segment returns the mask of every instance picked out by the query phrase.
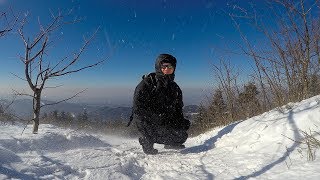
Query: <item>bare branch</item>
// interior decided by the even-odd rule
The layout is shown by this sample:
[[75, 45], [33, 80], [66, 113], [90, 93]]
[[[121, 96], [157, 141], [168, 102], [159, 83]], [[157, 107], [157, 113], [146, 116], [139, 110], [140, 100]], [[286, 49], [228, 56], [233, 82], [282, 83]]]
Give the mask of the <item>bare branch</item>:
[[316, 6], [319, 1], [320, 0], [315, 0], [315, 1], [306, 12], [307, 15], [315, 6]]
[[[11, 101], [5, 106], [3, 110], [6, 111], [9, 109], [9, 108], [14, 102], [17, 96], [15, 95], [14, 95]], [[4, 101], [5, 100], [0, 100], [0, 101]]]
[[45, 87], [42, 89], [50, 89], [62, 87], [64, 85], [56, 85], [58, 86], [54, 86], [50, 87], [52, 86]]
[[18, 21], [18, 19], [14, 14], [11, 8], [8, 10], [7, 11], [9, 12], [0, 12], [0, 21], [4, 21], [1, 24], [5, 27], [1, 27], [0, 32], [0, 37], [2, 37], [6, 35], [8, 33], [13, 30], [14, 27]]
[[4, 34], [11, 31], [13, 29], [4, 29], [6, 30], [1, 30], [0, 33], [0, 37], [3, 36], [4, 36]]
[[17, 96], [25, 96], [32, 97], [33, 99], [33, 95], [25, 93], [21, 93], [13, 89], [12, 90], [14, 95]]
[[47, 73], [52, 74], [53, 74], [52, 71], [54, 71], [58, 66], [59, 68], [60, 63], [61, 64], [68, 59], [68, 56], [65, 57], [59, 61], [56, 65], [49, 69], [51, 70]]
[[52, 103], [48, 103], [48, 104], [41, 105], [41, 108], [45, 106], [55, 105], [69, 100], [74, 98], [80, 94], [86, 91], [88, 89], [85, 89], [81, 91], [68, 98]]
[[28, 11], [25, 16], [22, 20], [20, 24], [21, 24], [19, 30], [18, 28], [18, 32], [21, 38], [24, 43], [26, 50], [28, 47], [28, 42], [24, 36], [24, 34], [23, 30], [26, 23], [26, 22], [28, 15]]
[[26, 79], [30, 88], [34, 91], [35, 87], [36, 86], [32, 83], [31, 74], [29, 71], [29, 70], [31, 63], [27, 64], [25, 64], [25, 73]]
[[65, 71], [71, 66], [76, 63], [79, 59], [80, 56], [84, 51], [88, 45], [92, 40], [95, 36], [99, 29], [98, 27], [91, 37], [87, 40], [85, 40], [85, 42], [83, 46], [81, 48], [79, 52], [80, 53], [75, 54], [75, 56], [72, 61], [60, 70], [57, 71], [52, 73], [49, 75], [50, 77], [59, 76], [66, 74], [72, 73], [73, 72], [77, 72], [84, 69], [95, 66], [101, 63], [102, 61], [99, 62], [92, 65], [81, 68], [77, 70], [67, 72], [63, 72]]
[[20, 79], [24, 81], [28, 81], [27, 80], [13, 73], [11, 73], [11, 74]]
[[[25, 63], [27, 64], [39, 57], [39, 55], [44, 53], [44, 51], [47, 46], [45, 45], [47, 45], [48, 37], [46, 37], [42, 46], [41, 45], [41, 49], [32, 57], [30, 58], [29, 56], [28, 61], [27, 59]], [[32, 44], [31, 47], [28, 48], [31, 49], [33, 48]]]
[[47, 28], [38, 35], [30, 46], [30, 49], [34, 48], [43, 37], [47, 34], [53, 31], [61, 26], [61, 24], [59, 24], [60, 19], [61, 19], [64, 17], [60, 15], [58, 16], [57, 16]]
[[[33, 121], [33, 119], [29, 119], [31, 120], [28, 120], [23, 130], [22, 129], [21, 136], [23, 134], [28, 124], [32, 121]], [[22, 120], [23, 120], [23, 119], [22, 118]], [[35, 132], [35, 134], [36, 134], [36, 133]]]
[[72, 73], [78, 72], [88, 68], [91, 68], [100, 64], [106, 60], [101, 60], [103, 61], [100, 61], [94, 64], [83, 67], [75, 70], [68, 71], [63, 73], [57, 74], [51, 76], [49, 77], [54, 77], [61, 76]]

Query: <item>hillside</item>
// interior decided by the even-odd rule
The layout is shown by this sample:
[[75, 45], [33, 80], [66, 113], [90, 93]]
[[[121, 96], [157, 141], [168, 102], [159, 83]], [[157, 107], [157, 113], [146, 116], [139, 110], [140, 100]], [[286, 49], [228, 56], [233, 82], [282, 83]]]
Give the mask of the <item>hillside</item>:
[[0, 125], [0, 179], [138, 179], [219, 179], [312, 179], [316, 180], [320, 178], [319, 168], [320, 164], [319, 151], [315, 152], [317, 158], [313, 161], [307, 161], [306, 145], [295, 142], [304, 139], [301, 130], [320, 133], [320, 95], [297, 103], [288, 105], [280, 110], [273, 110], [252, 118], [223, 127], [215, 129], [209, 132], [187, 140], [186, 149], [179, 151], [164, 149], [162, 145], [155, 146], [159, 151], [159, 155], [145, 155], [136, 139], [127, 139], [119, 137], [100, 134], [90, 134], [69, 129], [63, 129], [50, 125], [41, 125], [38, 136], [30, 133], [31, 126], [21, 135], [23, 127], [18, 126]]

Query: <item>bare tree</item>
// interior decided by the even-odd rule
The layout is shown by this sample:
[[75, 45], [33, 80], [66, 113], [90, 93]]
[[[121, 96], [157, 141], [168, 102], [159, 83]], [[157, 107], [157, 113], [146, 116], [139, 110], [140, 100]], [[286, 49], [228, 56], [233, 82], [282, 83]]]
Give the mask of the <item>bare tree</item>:
[[214, 76], [216, 80], [220, 87], [219, 90], [223, 91], [223, 95], [225, 98], [226, 106], [228, 115], [227, 119], [235, 120], [238, 118], [237, 113], [236, 105], [237, 101], [237, 97], [239, 93], [238, 84], [237, 80], [238, 80], [239, 73], [231, 66], [230, 62], [228, 63], [223, 60], [220, 61], [220, 66], [214, 65], [213, 66]]
[[[33, 133], [37, 134], [39, 125], [40, 111], [43, 106], [52, 105], [52, 104], [47, 104], [43, 105], [41, 103], [42, 91], [46, 88], [46, 84], [49, 79], [56, 78], [73, 73], [81, 71], [85, 69], [91, 68], [100, 64], [105, 60], [100, 60], [95, 62], [95, 63], [80, 67], [78, 67], [77, 63], [80, 59], [80, 57], [84, 52], [97, 33], [98, 29], [90, 36], [88, 38], [84, 37], [84, 43], [78, 52], [74, 52], [72, 56], [67, 56], [55, 62], [46, 57], [49, 47], [50, 42], [49, 40], [53, 35], [54, 32], [60, 29], [67, 24], [71, 24], [75, 23], [79, 21], [79, 19], [69, 21], [65, 21], [70, 14], [68, 13], [64, 14], [59, 11], [56, 15], [51, 13], [52, 18], [51, 22], [47, 25], [42, 25], [38, 17], [39, 31], [34, 38], [29, 38], [24, 31], [28, 16], [25, 17], [22, 21], [18, 32], [21, 38], [24, 45], [24, 56], [19, 58], [24, 65], [24, 72], [25, 78], [21, 78], [26, 81], [27, 81], [28, 85], [32, 91], [32, 94], [29, 95], [20, 93], [20, 95], [27, 95], [32, 97], [33, 101]], [[53, 103], [56, 104], [70, 99], [76, 96], [76, 94], [69, 98]]]
[[[310, 96], [312, 87], [311, 83], [314, 77], [319, 75], [320, 56], [319, 52], [320, 32], [320, 18], [318, 13], [320, 1], [316, 0], [307, 1], [305, 0], [296, 1], [288, 0], [265, 0], [266, 3], [264, 8], [268, 10], [268, 14], [260, 14], [261, 11], [254, 7], [251, 9], [247, 9], [236, 6], [235, 11], [229, 14], [234, 23], [236, 28], [240, 34], [242, 41], [241, 50], [252, 59], [255, 65], [256, 76], [260, 84], [261, 92], [265, 98], [268, 91], [267, 86], [269, 86], [275, 103], [279, 106], [291, 101], [299, 101]], [[246, 22], [245, 26], [249, 26], [253, 27], [265, 37], [264, 45], [255, 45], [252, 41], [250, 42], [243, 30], [242, 25]]]

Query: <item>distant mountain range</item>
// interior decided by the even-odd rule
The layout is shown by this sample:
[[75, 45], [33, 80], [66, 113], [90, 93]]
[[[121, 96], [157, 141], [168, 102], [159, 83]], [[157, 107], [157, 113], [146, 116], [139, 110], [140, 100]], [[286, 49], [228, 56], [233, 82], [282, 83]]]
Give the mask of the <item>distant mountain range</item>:
[[106, 107], [101, 107], [93, 111], [88, 113], [90, 118], [94, 120], [99, 121], [119, 120], [128, 120], [131, 114], [132, 108], [130, 107], [114, 107], [104, 106]]
[[[63, 112], [68, 112], [76, 114], [84, 112], [85, 109], [88, 112], [96, 109], [97, 107], [95, 106], [80, 104], [63, 102], [58, 104], [48, 106], [44, 106], [41, 110], [41, 113], [49, 113], [56, 110], [60, 112], [65, 111]], [[9, 111], [19, 116], [20, 117], [24, 118], [32, 116], [32, 100], [28, 99], [17, 99], [19, 100], [15, 100], [11, 105], [10, 104]], [[43, 105], [46, 104], [54, 103], [54, 101], [49, 101], [44, 100], [42, 103]], [[5, 102], [2, 104], [7, 104], [11, 102], [6, 101], [2, 101]]]
[[[82, 113], [87, 112], [89, 118], [96, 121], [124, 120], [128, 120], [131, 114], [131, 107], [114, 107], [103, 105], [98, 105], [82, 104], [63, 102], [58, 104], [48, 106], [44, 106], [41, 110], [41, 114], [48, 113], [55, 111], [62, 112], [68, 112], [76, 115]], [[13, 102], [10, 106], [8, 111], [13, 113], [17, 115], [22, 118], [32, 117], [32, 100], [28, 99], [18, 99]], [[184, 107], [184, 113], [187, 115], [197, 113], [199, 108], [197, 105], [189, 105]], [[2, 99], [1, 104], [4, 106], [8, 105], [11, 102]], [[44, 100], [41, 104], [48, 104], [53, 103], [53, 101]]]

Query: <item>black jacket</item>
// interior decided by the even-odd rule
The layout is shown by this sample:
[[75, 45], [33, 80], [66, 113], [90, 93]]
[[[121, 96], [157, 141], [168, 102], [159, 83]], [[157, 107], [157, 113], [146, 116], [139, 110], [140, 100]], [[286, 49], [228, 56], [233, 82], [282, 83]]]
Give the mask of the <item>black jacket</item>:
[[[143, 77], [142, 81], [138, 84], [135, 90], [133, 101], [133, 111], [135, 118], [140, 121], [144, 121], [156, 126], [170, 127], [176, 129], [188, 129], [189, 125], [189, 121], [184, 119], [183, 112], [183, 107], [182, 92], [180, 88], [174, 80], [174, 74], [168, 75], [164, 75], [161, 71], [160, 67], [162, 62], [168, 59], [162, 58], [158, 58], [155, 65], [156, 71], [155, 72]], [[171, 60], [167, 61], [175, 66], [177, 61], [169, 61]]]

